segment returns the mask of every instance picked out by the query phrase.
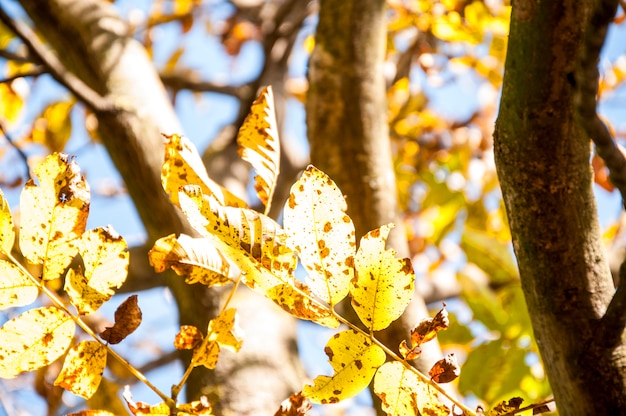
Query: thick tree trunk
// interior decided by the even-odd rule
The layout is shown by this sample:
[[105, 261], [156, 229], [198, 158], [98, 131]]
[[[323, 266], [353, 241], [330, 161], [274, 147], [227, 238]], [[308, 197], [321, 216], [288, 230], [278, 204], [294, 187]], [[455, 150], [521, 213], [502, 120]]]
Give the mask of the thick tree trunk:
[[[100, 95], [110, 97], [122, 110], [115, 113], [98, 114], [101, 139], [122, 176], [147, 231], [149, 242], [173, 232], [193, 234], [192, 230], [180, 212], [170, 203], [161, 186], [160, 175], [164, 151], [162, 133], [182, 133], [181, 128], [166, 93], [146, 52], [140, 44], [129, 36], [127, 26], [104, 0], [51, 0], [44, 2], [23, 1], [22, 4], [37, 28], [68, 70], [78, 76], [86, 84]], [[283, 399], [300, 387], [298, 380], [301, 372], [296, 367], [295, 326], [293, 320], [285, 321], [271, 303], [258, 297], [244, 306], [254, 306], [256, 313], [246, 313], [246, 320], [240, 322], [244, 330], [248, 329], [244, 347], [237, 356], [220, 359], [218, 372], [210, 372], [203, 367], [195, 369], [187, 385], [188, 397], [195, 398], [202, 393], [210, 394], [218, 414], [272, 414]], [[215, 294], [211, 295], [201, 286], [191, 286], [184, 283], [182, 278], [170, 275], [166, 280], [177, 301], [181, 324], [192, 324], [205, 331], [208, 320], [221, 306], [220, 297]], [[269, 335], [260, 330], [266, 325], [277, 330]], [[264, 373], [264, 377], [249, 377], [249, 372]], [[242, 368], [242, 361], [247, 371], [233, 371]]]
[[[398, 214], [396, 182], [393, 167], [386, 112], [386, 91], [383, 69], [387, 33], [385, 0], [349, 0], [343, 1], [321, 0], [314, 50], [310, 60], [308, 97], [306, 103], [308, 136], [311, 146], [311, 162], [330, 176], [347, 197], [348, 212], [355, 224], [357, 239], [369, 231], [390, 222], [396, 225], [387, 243], [403, 257], [408, 257], [408, 247], [403, 224]], [[421, 317], [426, 315], [425, 304], [416, 292], [416, 297], [401, 319], [376, 337], [394, 350]], [[422, 370], [428, 370], [427, 366], [442, 357], [438, 346], [434, 342], [424, 352], [424, 360], [419, 364]]]
[[560, 413], [564, 415], [626, 414], [626, 349], [624, 344], [607, 348], [598, 335], [600, 321], [614, 293], [613, 283], [604, 252], [592, 188], [592, 177], [589, 165], [590, 149], [589, 139], [575, 121], [575, 75], [584, 44], [584, 33], [593, 1], [570, 1], [558, 2], [516, 1], [513, 6], [502, 98], [494, 136], [496, 163], [507, 211], [524, 291], [537, 341]]

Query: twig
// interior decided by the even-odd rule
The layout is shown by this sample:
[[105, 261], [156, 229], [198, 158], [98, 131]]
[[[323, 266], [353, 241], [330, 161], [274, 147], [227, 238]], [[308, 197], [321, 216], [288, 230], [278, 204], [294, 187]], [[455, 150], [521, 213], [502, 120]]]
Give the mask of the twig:
[[73, 94], [86, 104], [92, 111], [99, 113], [116, 112], [116, 107], [112, 101], [100, 95], [83, 82], [80, 78], [67, 70], [58, 58], [41, 43], [31, 28], [19, 21], [12, 20], [0, 6], [0, 21], [4, 24], [22, 40], [39, 60], [48, 68], [53, 78], [70, 90]]
[[21, 63], [40, 63], [34, 57], [29, 54], [20, 53], [12, 52], [8, 50], [4, 49], [0, 49], [0, 57], [16, 62]]
[[1, 79], [0, 80], [0, 84], [3, 83], [9, 83], [19, 78], [28, 77], [35, 77], [43, 74], [47, 72], [44, 67], [40, 66], [41, 67], [36, 67], [28, 70], [24, 72], [14, 74], [14, 75]]
[[0, 117], [0, 131], [5, 137], [8, 142], [17, 152], [25, 165], [27, 178], [32, 180], [32, 174], [31, 176], [30, 168], [28, 162], [28, 157], [19, 146], [17, 146], [8, 131], [2, 119]]
[[210, 92], [233, 96], [239, 99], [241, 99], [255, 93], [250, 85], [246, 84], [238, 86], [232, 86], [198, 79], [191, 70], [182, 69], [173, 71], [161, 71], [159, 75], [163, 84], [176, 90], [189, 90], [197, 92]]

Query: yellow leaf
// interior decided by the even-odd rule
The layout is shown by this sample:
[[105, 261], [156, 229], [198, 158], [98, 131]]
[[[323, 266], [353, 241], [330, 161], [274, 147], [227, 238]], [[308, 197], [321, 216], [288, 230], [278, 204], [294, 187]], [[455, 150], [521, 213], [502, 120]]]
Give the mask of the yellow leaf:
[[399, 362], [387, 362], [379, 369], [374, 378], [374, 392], [381, 399], [383, 410], [389, 415], [396, 415], [400, 416], [409, 415], [417, 415], [448, 416], [451, 411], [439, 401], [436, 390], [432, 388], [425, 382], [420, 380], [416, 374]]
[[5, 323], [0, 329], [0, 378], [12, 378], [22, 372], [35, 370], [51, 363], [64, 354], [70, 345], [75, 331], [75, 323], [62, 311], [55, 307], [43, 307], [30, 310]]
[[236, 352], [241, 348], [242, 342], [240, 331], [236, 325], [236, 309], [227, 309], [218, 316], [209, 322], [207, 337], [203, 341], [201, 345], [194, 351], [192, 360], [195, 366], [203, 365], [210, 369], [215, 368], [221, 348], [227, 348]]
[[171, 267], [178, 275], [185, 276], [185, 282], [189, 284], [200, 283], [209, 286], [221, 286], [233, 281], [239, 276], [239, 269], [231, 262], [215, 247], [205, 238], [195, 238], [182, 234], [178, 237], [172, 234], [156, 241], [149, 253], [150, 263], [158, 273]]
[[376, 331], [384, 329], [402, 314], [412, 299], [414, 292], [414, 275], [412, 266], [409, 259], [397, 259], [394, 250], [385, 250], [385, 244], [392, 225], [385, 225], [378, 229], [371, 231], [362, 238], [355, 259], [356, 277], [352, 282], [350, 289], [352, 304], [358, 316], [368, 329]]
[[239, 153], [242, 159], [250, 163], [257, 172], [254, 186], [258, 196], [265, 207], [266, 216], [269, 211], [279, 172], [280, 154], [280, 147], [277, 123], [275, 113], [272, 87], [268, 86], [262, 90], [260, 94], [253, 103], [249, 114], [244, 121], [238, 133], [237, 140], [239, 147]]
[[15, 240], [15, 233], [14, 226], [9, 205], [8, 204], [1, 189], [0, 190], [0, 249], [3, 253], [10, 254]]
[[60, 277], [78, 251], [77, 242], [85, 229], [88, 214], [90, 197], [87, 182], [81, 177], [78, 165], [66, 154], [54, 154], [47, 157], [44, 162], [34, 169], [39, 180], [40, 186], [29, 180], [22, 192], [20, 201], [21, 215], [19, 242], [23, 255], [33, 264], [43, 264], [43, 280], [50, 280]]
[[24, 100], [9, 83], [0, 83], [0, 116], [10, 122], [15, 122], [19, 117], [22, 111]]
[[292, 186], [290, 195], [284, 209], [284, 222], [285, 230], [289, 236], [289, 243], [298, 253], [301, 261], [308, 273], [308, 283], [314, 293], [332, 306], [336, 304], [346, 296], [349, 290], [349, 284], [354, 275], [355, 231], [353, 222], [346, 213], [347, 207], [346, 201], [336, 184], [324, 173], [310, 165], [296, 183]]
[[77, 309], [80, 314], [90, 314], [97, 310], [102, 304], [110, 299], [118, 288], [123, 284], [127, 276], [129, 260], [129, 255], [125, 240], [109, 226], [105, 228], [99, 228], [85, 232], [78, 243], [79, 251], [83, 260], [84, 270], [71, 268], [65, 281], [65, 290], [69, 296], [72, 303]]
[[200, 186], [203, 192], [208, 195], [213, 195], [222, 205], [244, 207], [248, 204], [209, 178], [202, 160], [195, 147], [186, 137], [175, 134], [170, 136], [166, 135], [165, 156], [161, 175], [163, 187], [174, 204], [178, 205], [178, 198], [180, 188], [186, 185], [191, 184]]
[[31, 137], [33, 142], [41, 144], [45, 146], [52, 152], [62, 152], [71, 135], [72, 130], [71, 117], [71, 110], [74, 104], [74, 100], [67, 102], [56, 102], [47, 106], [34, 122]]
[[0, 259], [0, 310], [6, 309], [10, 307], [25, 306], [35, 301], [38, 295], [38, 289], [34, 282], [22, 272], [22, 270], [13, 264], [4, 260]]
[[348, 330], [336, 334], [329, 340], [324, 350], [335, 373], [332, 377], [324, 376], [317, 376], [312, 385], [304, 385], [303, 394], [313, 402], [322, 404], [335, 403], [354, 396], [361, 392], [370, 382], [376, 371], [385, 361], [386, 356], [382, 348], [374, 344], [365, 336], [353, 330]]
[[66, 357], [61, 371], [54, 383], [55, 386], [59, 386], [73, 393], [86, 399], [90, 398], [97, 390], [101, 380], [106, 365], [107, 353], [106, 347], [95, 341], [83, 341], [71, 348]]
[[304, 284], [296, 280], [293, 284], [284, 284], [272, 287], [265, 294], [276, 303], [284, 310], [296, 317], [301, 319], [310, 320], [324, 326], [331, 328], [336, 328], [341, 324], [332, 314], [331, 309], [322, 308], [313, 302], [313, 297], [309, 288]]

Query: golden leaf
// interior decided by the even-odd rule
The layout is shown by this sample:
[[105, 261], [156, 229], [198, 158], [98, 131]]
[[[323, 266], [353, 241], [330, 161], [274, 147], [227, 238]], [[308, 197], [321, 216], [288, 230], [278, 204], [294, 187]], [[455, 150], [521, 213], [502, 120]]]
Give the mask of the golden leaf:
[[174, 341], [174, 345], [176, 349], [181, 350], [186, 350], [193, 349], [199, 344], [203, 341], [204, 337], [202, 333], [195, 326], [187, 325], [182, 325], [179, 332], [175, 337]]
[[350, 281], [354, 275], [355, 231], [353, 222], [346, 213], [347, 207], [345, 199], [336, 185], [325, 173], [310, 165], [296, 183], [292, 186], [289, 198], [285, 206], [283, 219], [285, 230], [289, 236], [289, 243], [298, 253], [301, 261], [308, 273], [308, 283], [314, 293], [332, 306], [342, 300], [348, 294]]
[[19, 241], [21, 250], [25, 258], [33, 264], [43, 264], [43, 280], [51, 280], [61, 276], [77, 252], [77, 242], [85, 229], [89, 208], [89, 189], [85, 180], [81, 177], [78, 165], [66, 154], [54, 154], [47, 157], [44, 162], [34, 169], [39, 180], [40, 186], [29, 180], [22, 191], [20, 200], [21, 214]]
[[201, 345], [194, 350], [192, 361], [195, 366], [203, 365], [210, 369], [215, 368], [221, 348], [227, 348], [236, 352], [241, 348], [242, 342], [240, 332], [236, 325], [236, 309], [227, 309], [218, 316], [210, 321], [208, 328], [207, 335]]
[[191, 184], [200, 186], [203, 192], [208, 195], [213, 195], [222, 205], [244, 207], [248, 204], [209, 178], [202, 160], [195, 147], [186, 137], [175, 134], [170, 136], [166, 135], [165, 156], [161, 175], [163, 187], [174, 204], [178, 205], [179, 189], [186, 185]]
[[218, 286], [227, 284], [235, 280], [239, 274], [239, 269], [205, 238], [195, 238], [182, 234], [178, 237], [172, 234], [156, 241], [149, 253], [150, 263], [158, 273], [171, 267], [178, 275], [185, 276], [185, 282], [189, 284], [199, 283], [209, 286]]
[[83, 341], [71, 348], [66, 357], [61, 371], [54, 383], [55, 386], [59, 386], [73, 393], [86, 399], [90, 398], [97, 390], [106, 366], [107, 352], [106, 348], [97, 341]]
[[0, 115], [8, 121], [11, 122], [15, 122], [20, 116], [24, 103], [23, 97], [13, 88], [12, 88], [10, 83], [0, 83]]
[[48, 365], [64, 354], [71, 344], [75, 330], [75, 323], [62, 311], [55, 307], [43, 307], [30, 310], [5, 323], [0, 329], [0, 378], [12, 378], [24, 371], [31, 371]]
[[107, 327], [100, 335], [101, 338], [111, 344], [117, 344], [120, 342], [136, 330], [141, 323], [142, 319], [142, 313], [138, 305], [137, 295], [132, 295], [125, 300], [115, 311], [115, 324], [111, 327]]
[[128, 271], [129, 257], [125, 240], [109, 226], [105, 228], [99, 228], [85, 232], [77, 243], [85, 268], [79, 267], [69, 269], [64, 288], [73, 304], [80, 314], [91, 314], [114, 295], [116, 289], [120, 288], [126, 279]]
[[314, 403], [335, 403], [354, 396], [367, 387], [376, 371], [385, 361], [386, 356], [382, 348], [374, 344], [365, 336], [354, 330], [348, 330], [336, 334], [329, 340], [324, 350], [334, 371], [333, 377], [323, 376], [316, 377], [312, 385], [305, 385], [302, 394]]
[[398, 361], [385, 363], [377, 372], [374, 378], [374, 392], [381, 399], [382, 405], [382, 409], [389, 415], [407, 416], [414, 415], [449, 416], [450, 410], [439, 401], [436, 390], [432, 388], [425, 382], [421, 381], [416, 374]]
[[38, 295], [38, 289], [35, 283], [29, 277], [25, 275], [20, 268], [5, 260], [0, 259], [0, 292], [0, 310], [6, 309], [10, 307], [25, 306], [35, 301]]
[[250, 163], [257, 173], [254, 187], [261, 201], [265, 207], [265, 214], [268, 215], [279, 172], [280, 156], [280, 146], [278, 134], [278, 128], [275, 114], [273, 94], [271, 85], [263, 89], [252, 105], [250, 112], [244, 121], [238, 133], [237, 140], [239, 147], [239, 153], [242, 159]]
[[394, 250], [385, 250], [385, 244], [392, 225], [385, 225], [378, 229], [371, 231], [362, 238], [355, 259], [356, 277], [352, 282], [350, 289], [352, 304], [361, 321], [371, 330], [377, 331], [386, 328], [404, 312], [414, 295], [414, 275], [412, 266], [409, 259], [397, 259]]
[[296, 280], [292, 283], [277, 285], [266, 291], [266, 296], [270, 298], [284, 310], [294, 316], [301, 319], [310, 320], [324, 326], [331, 328], [336, 328], [341, 324], [332, 314], [331, 310], [320, 307], [313, 301], [313, 297], [309, 288], [302, 282]]
[[3, 253], [10, 254], [14, 244], [15, 238], [15, 233], [14, 226], [9, 205], [8, 204], [1, 189], [0, 190], [0, 249]]
[[71, 116], [71, 110], [74, 104], [74, 100], [62, 102], [55, 102], [48, 105], [33, 123], [33, 128], [31, 132], [31, 138], [35, 143], [39, 143], [45, 146], [52, 152], [62, 152], [71, 135], [72, 129]]

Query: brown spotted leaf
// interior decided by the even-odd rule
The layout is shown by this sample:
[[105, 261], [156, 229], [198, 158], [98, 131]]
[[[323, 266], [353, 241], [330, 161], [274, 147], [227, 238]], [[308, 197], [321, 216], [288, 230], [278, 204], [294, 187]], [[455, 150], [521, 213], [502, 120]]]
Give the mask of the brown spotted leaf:
[[[511, 414], [519, 410], [522, 403], [523, 403], [523, 399], [519, 397], [514, 397], [507, 401], [504, 400], [495, 405], [487, 414], [490, 416], [498, 416]], [[534, 414], [541, 414], [539, 413], [533, 413]]]
[[257, 172], [254, 187], [261, 201], [265, 207], [265, 214], [268, 215], [279, 172], [280, 152], [280, 146], [278, 134], [278, 128], [275, 113], [272, 88], [269, 86], [264, 88], [253, 103], [249, 114], [244, 121], [238, 133], [237, 140], [239, 147], [239, 153], [242, 159], [250, 163]]
[[348, 330], [335, 334], [328, 342], [324, 350], [334, 371], [332, 376], [319, 376], [315, 378], [312, 385], [304, 385], [303, 395], [313, 402], [322, 404], [333, 403], [355, 396], [368, 386], [377, 369], [385, 362], [386, 355], [383, 349], [373, 343], [365, 336], [354, 330]]
[[352, 281], [350, 287], [351, 303], [360, 319], [368, 329], [375, 331], [385, 329], [404, 312], [414, 295], [414, 283], [415, 277], [410, 260], [395, 258], [396, 253], [393, 249], [385, 250], [385, 244], [392, 225], [385, 225], [378, 229], [371, 231], [362, 237], [355, 259], [356, 276]]
[[20, 223], [19, 244], [24, 257], [33, 264], [43, 264], [43, 280], [51, 280], [60, 277], [78, 251], [77, 243], [85, 229], [89, 209], [90, 197], [88, 185], [80, 173], [78, 165], [66, 154], [52, 154], [46, 158], [44, 162], [34, 169], [39, 181], [39, 187], [31, 179], [26, 183], [20, 198], [21, 219]]
[[39, 290], [35, 283], [17, 266], [5, 260], [0, 259], [0, 310], [6, 309], [10, 307], [25, 306], [35, 301], [38, 295]]
[[282, 402], [279, 408], [275, 413], [274, 416], [302, 416], [306, 415], [308, 411], [312, 409], [312, 405], [307, 398], [302, 395], [302, 392], [298, 392], [293, 394], [287, 399]]
[[55, 386], [60, 386], [76, 395], [80, 396], [86, 399], [90, 398], [97, 390], [101, 380], [106, 365], [107, 351], [106, 347], [96, 341], [83, 341], [71, 348], [66, 357], [61, 371], [54, 383]]
[[111, 344], [117, 344], [119, 343], [138, 328], [142, 320], [142, 313], [138, 305], [137, 295], [132, 295], [125, 300], [115, 311], [115, 322], [112, 327], [108, 327], [100, 334], [101, 338]]
[[435, 382], [440, 383], [447, 383], [452, 381], [458, 377], [460, 373], [460, 369], [455, 356], [452, 352], [444, 358], [436, 362], [428, 373]]
[[165, 157], [162, 169], [161, 178], [163, 187], [174, 204], [178, 205], [179, 189], [185, 185], [192, 184], [200, 186], [203, 192], [208, 195], [213, 195], [222, 205], [243, 207], [247, 206], [245, 202], [209, 178], [206, 169], [198, 152], [193, 144], [186, 137], [175, 134], [170, 136], [164, 135], [166, 139], [165, 148]]
[[179, 332], [175, 337], [174, 341], [174, 345], [176, 349], [181, 350], [188, 350], [193, 349], [197, 346], [202, 342], [204, 338], [203, 334], [199, 331], [197, 327], [189, 325], [182, 325]]
[[189, 284], [200, 283], [209, 286], [220, 286], [234, 281], [239, 275], [239, 269], [230, 261], [206, 238], [195, 238], [182, 234], [178, 237], [172, 234], [156, 241], [149, 253], [150, 264], [154, 267], [157, 272], [162, 272], [171, 267], [179, 276], [185, 276], [185, 282]]
[[449, 325], [448, 313], [444, 305], [441, 310], [437, 313], [435, 317], [423, 319], [411, 332], [411, 341], [414, 349], [415, 348], [435, 338], [436, 334], [441, 330], [447, 329]]
[[243, 341], [238, 327], [236, 321], [236, 309], [227, 309], [218, 316], [209, 322], [207, 334], [201, 345], [196, 348], [193, 353], [192, 362], [193, 366], [198, 366], [203, 365], [211, 370], [216, 366], [221, 348], [227, 348], [235, 352], [239, 351]]
[[313, 292], [332, 307], [348, 295], [350, 281], [354, 277], [355, 231], [353, 222], [346, 213], [347, 205], [344, 197], [334, 182], [324, 173], [310, 165], [296, 183], [292, 186], [289, 198], [284, 208], [284, 226], [289, 238], [289, 243], [297, 252], [303, 265], [308, 273], [308, 284]]

